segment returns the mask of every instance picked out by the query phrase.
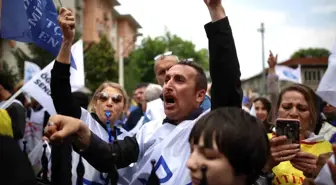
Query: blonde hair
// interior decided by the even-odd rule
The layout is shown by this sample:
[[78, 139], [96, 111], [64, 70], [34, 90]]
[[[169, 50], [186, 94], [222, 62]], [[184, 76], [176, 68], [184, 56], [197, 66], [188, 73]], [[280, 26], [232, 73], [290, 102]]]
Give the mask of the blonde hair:
[[91, 99], [89, 104], [88, 109], [90, 112], [95, 112], [94, 108], [93, 107], [97, 101], [97, 94], [101, 92], [107, 87], [111, 87], [117, 89], [122, 93], [123, 97], [123, 103], [125, 108], [128, 102], [128, 98], [127, 94], [125, 90], [120, 84], [113, 82], [112, 82], [107, 81], [103, 83], [98, 87], [93, 95], [92, 99]]

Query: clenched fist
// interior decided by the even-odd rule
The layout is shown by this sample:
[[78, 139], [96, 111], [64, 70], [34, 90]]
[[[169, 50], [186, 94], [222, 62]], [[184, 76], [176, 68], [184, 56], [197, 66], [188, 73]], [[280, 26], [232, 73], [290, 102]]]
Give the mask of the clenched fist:
[[220, 6], [221, 6], [221, 1], [223, 0], [204, 0], [205, 4], [210, 8], [214, 8]]
[[74, 118], [66, 116], [58, 115], [54, 115], [56, 116], [51, 116], [47, 125], [44, 130], [46, 137], [50, 140], [51, 144], [56, 143], [63, 142], [61, 141], [69, 137], [72, 137], [74, 144], [80, 148], [85, 148], [89, 145], [91, 134], [91, 133], [88, 127], [79, 119]]
[[72, 43], [74, 39], [75, 31], [75, 18], [71, 10], [67, 9], [62, 7], [60, 10], [58, 18], [58, 22], [62, 30], [64, 38], [63, 37], [64, 41], [67, 41]]

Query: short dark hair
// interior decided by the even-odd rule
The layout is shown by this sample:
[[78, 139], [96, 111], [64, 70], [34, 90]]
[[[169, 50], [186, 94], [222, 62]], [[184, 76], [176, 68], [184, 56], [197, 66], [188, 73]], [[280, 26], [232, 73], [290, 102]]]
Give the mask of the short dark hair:
[[89, 104], [89, 96], [86, 94], [82, 92], [78, 91], [74, 92], [73, 91], [72, 95], [77, 104], [81, 106], [82, 108], [87, 109]]
[[259, 176], [269, 156], [270, 152], [269, 140], [261, 122], [256, 118], [252, 116], [240, 108], [232, 107], [222, 107], [224, 108], [219, 108], [212, 111], [200, 119], [193, 128], [189, 137], [189, 142], [197, 145], [200, 141], [201, 136], [203, 136], [204, 142], [204, 147], [209, 148], [213, 148], [213, 138], [216, 143], [219, 151], [227, 158], [235, 172], [235, 176], [246, 175], [246, 184], [253, 184]]
[[145, 88], [150, 84], [148, 83], [139, 83], [139, 85], [138, 83], [135, 89], [135, 90], [141, 88]]
[[9, 74], [8, 76], [5, 71], [1, 71], [0, 69], [0, 85], [5, 89], [8, 91], [12, 92], [14, 88], [14, 83], [15, 83], [13, 78], [11, 78]]
[[192, 61], [185, 60], [182, 60], [176, 64], [179, 65], [184, 65], [189, 66], [195, 69], [197, 72], [196, 79], [195, 77], [196, 83], [196, 90], [207, 90], [207, 79], [204, 71], [202, 67], [196, 63]]

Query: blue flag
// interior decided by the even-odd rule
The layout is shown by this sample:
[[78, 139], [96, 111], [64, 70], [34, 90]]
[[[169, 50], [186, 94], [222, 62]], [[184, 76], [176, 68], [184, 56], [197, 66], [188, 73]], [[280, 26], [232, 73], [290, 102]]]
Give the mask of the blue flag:
[[[52, 0], [6, 0], [2, 2], [1, 29], [0, 33], [2, 38], [28, 43], [33, 43], [42, 48], [48, 51], [56, 57], [60, 49], [63, 38], [63, 34], [57, 20], [58, 16], [55, 6]], [[72, 56], [71, 57], [71, 66], [76, 70], [76, 65]]]

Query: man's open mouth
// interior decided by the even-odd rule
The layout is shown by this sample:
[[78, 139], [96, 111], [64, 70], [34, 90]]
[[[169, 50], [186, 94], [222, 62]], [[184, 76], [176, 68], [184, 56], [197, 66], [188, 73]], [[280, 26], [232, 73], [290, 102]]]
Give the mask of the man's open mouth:
[[170, 95], [165, 95], [164, 97], [164, 101], [165, 105], [169, 107], [170, 106], [174, 105], [176, 101], [174, 96]]

